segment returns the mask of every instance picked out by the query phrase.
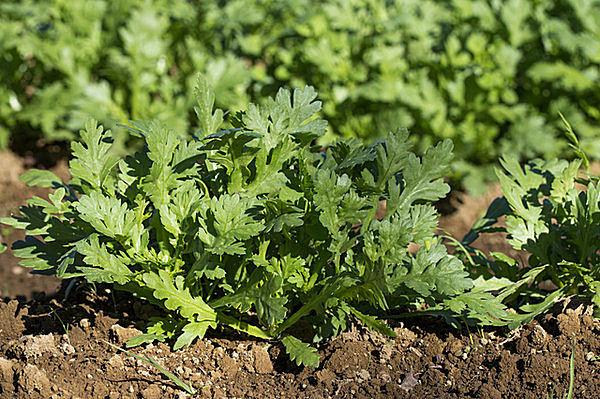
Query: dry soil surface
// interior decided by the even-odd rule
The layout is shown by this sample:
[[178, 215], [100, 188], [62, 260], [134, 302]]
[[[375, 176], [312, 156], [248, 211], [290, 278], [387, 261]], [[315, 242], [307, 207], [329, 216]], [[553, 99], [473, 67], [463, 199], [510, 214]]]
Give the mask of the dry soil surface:
[[[301, 368], [290, 362], [279, 343], [256, 341], [226, 332], [214, 333], [184, 349], [173, 353], [164, 343], [131, 350], [152, 358], [190, 383], [198, 392], [198, 397], [221, 398], [543, 398], [555, 391], [557, 397], [568, 389], [571, 352], [574, 346], [574, 393], [576, 398], [600, 398], [600, 362], [596, 360], [600, 352], [600, 322], [591, 318], [589, 305], [573, 301], [558, 303], [553, 313], [512, 333], [496, 329], [457, 331], [434, 319], [423, 319], [404, 324], [390, 324], [399, 337], [390, 339], [357, 326], [318, 347], [322, 362], [318, 368], [309, 367]], [[66, 301], [42, 299], [26, 303], [6, 299], [0, 303], [0, 398], [180, 398], [186, 395], [151, 366], [111, 347], [104, 340], [121, 346], [130, 337], [138, 333], [136, 322], [148, 316], [149, 308], [100, 286], [96, 294], [82, 289]]]

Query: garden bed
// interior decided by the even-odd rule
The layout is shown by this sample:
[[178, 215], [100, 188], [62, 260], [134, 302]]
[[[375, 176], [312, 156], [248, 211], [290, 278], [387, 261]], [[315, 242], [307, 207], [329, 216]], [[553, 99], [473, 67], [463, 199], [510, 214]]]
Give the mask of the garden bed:
[[[322, 360], [319, 368], [297, 366], [288, 359], [281, 344], [250, 340], [238, 335], [220, 335], [214, 331], [205, 338], [180, 351], [171, 352], [169, 346], [161, 343], [131, 350], [155, 359], [167, 369], [176, 372], [197, 389], [201, 397], [414, 397], [435, 397], [538, 398], [568, 390], [570, 379], [570, 358], [575, 340], [574, 363], [574, 397], [595, 397], [600, 395], [600, 385], [596, 377], [600, 364], [595, 358], [600, 352], [600, 323], [590, 317], [590, 306], [573, 300], [557, 303], [552, 313], [511, 333], [507, 329], [457, 330], [434, 318], [389, 322], [399, 337], [387, 338], [356, 325], [335, 339], [326, 341], [317, 347]], [[57, 280], [49, 277], [33, 276], [18, 265], [9, 251], [0, 256], [0, 271], [3, 287], [0, 309], [0, 397], [65, 398], [80, 397], [109, 398], [159, 398], [184, 396], [183, 392], [151, 366], [110, 347], [104, 340], [121, 346], [151, 314], [151, 308], [105, 286], [98, 286], [94, 294], [88, 285], [74, 290], [66, 300]], [[493, 186], [486, 196], [474, 199], [462, 194], [453, 196], [440, 222], [441, 227], [460, 238], [492, 200], [501, 193]], [[5, 167], [0, 213], [4, 216], [13, 211], [31, 195], [43, 195], [43, 191], [30, 189], [15, 179], [22, 170], [23, 159], [5, 153], [2, 157]], [[483, 236], [477, 246], [483, 250], [510, 251], [501, 234]], [[64, 161], [52, 169], [59, 174], [65, 173]], [[8, 232], [8, 241], [20, 238], [18, 233]]]
[[[405, 323], [390, 323], [399, 337], [391, 339], [355, 326], [335, 339], [327, 341], [317, 348], [323, 359], [319, 368], [301, 368], [290, 362], [280, 344], [249, 340], [240, 336], [211, 334], [188, 347], [173, 353], [165, 343], [136, 348], [132, 352], [149, 356], [193, 385], [200, 397], [231, 398], [297, 397], [318, 398], [540, 398], [552, 393], [561, 394], [569, 389], [570, 358], [575, 340], [574, 365], [574, 397], [600, 397], [600, 385], [597, 375], [600, 365], [596, 358], [600, 351], [600, 323], [590, 317], [588, 305], [573, 300], [556, 304], [553, 312], [539, 320], [510, 333], [495, 329], [456, 331], [439, 320], [426, 318]], [[62, 292], [50, 301], [43, 298], [27, 303], [5, 299], [0, 308], [0, 397], [59, 398], [157, 398], [186, 397], [184, 393], [148, 364], [111, 348], [103, 340], [120, 345], [136, 332], [134, 321], [146, 318], [148, 309], [100, 287], [96, 294], [82, 290], [62, 302]]]

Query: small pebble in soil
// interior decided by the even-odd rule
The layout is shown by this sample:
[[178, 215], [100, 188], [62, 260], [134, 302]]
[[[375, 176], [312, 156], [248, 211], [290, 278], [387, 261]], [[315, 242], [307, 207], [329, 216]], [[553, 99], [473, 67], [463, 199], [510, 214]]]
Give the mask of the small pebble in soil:
[[370, 379], [370, 374], [366, 369], [365, 371], [364, 369], [357, 372], [357, 375], [360, 381], [365, 381]]
[[411, 389], [419, 383], [419, 380], [415, 377], [413, 373], [413, 369], [411, 369], [406, 375], [402, 381], [401, 380], [400, 386], [403, 390], [407, 391]]
[[76, 352], [74, 347], [68, 343], [65, 342], [61, 347], [62, 351], [67, 355], [70, 355], [75, 353]]

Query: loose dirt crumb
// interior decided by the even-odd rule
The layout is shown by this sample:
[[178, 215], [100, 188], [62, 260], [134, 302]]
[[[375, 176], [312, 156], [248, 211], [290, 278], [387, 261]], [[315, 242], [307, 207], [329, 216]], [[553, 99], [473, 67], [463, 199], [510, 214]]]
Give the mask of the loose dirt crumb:
[[268, 374], [273, 372], [273, 365], [271, 360], [267, 351], [258, 345], [251, 345], [251, 353], [254, 359], [254, 369], [257, 373], [262, 374]]
[[112, 367], [118, 369], [120, 369], [124, 367], [124, 364], [122, 359], [120, 355], [116, 354], [115, 354], [108, 360], [108, 364]]
[[17, 382], [16, 380], [17, 392], [21, 395], [26, 395], [22, 397], [34, 398], [38, 397], [43, 398], [47, 398], [51, 395], [50, 387], [50, 383], [45, 372], [41, 370], [36, 366], [28, 363], [23, 369], [21, 369], [17, 375]]
[[13, 384], [14, 374], [13, 367], [14, 361], [0, 357], [0, 394], [4, 393], [7, 394], [12, 393], [14, 390]]
[[21, 311], [17, 312], [18, 306], [18, 301], [12, 300], [7, 303], [0, 302], [0, 336], [2, 336], [8, 340], [16, 339], [21, 336], [25, 328], [22, 318], [23, 314]]
[[385, 344], [381, 347], [380, 352], [380, 360], [383, 364], [384, 363], [388, 362], [391, 358], [392, 354], [392, 348], [389, 344]]
[[114, 324], [114, 325], [110, 327], [111, 334], [113, 339], [119, 344], [124, 344], [130, 339], [142, 333], [141, 331], [135, 328], [127, 328], [123, 327], [118, 324]]
[[164, 397], [162, 391], [159, 386], [154, 385], [144, 389], [141, 393], [141, 395], [143, 399], [159, 399]]
[[27, 358], [36, 358], [41, 356], [46, 353], [53, 353], [57, 352], [57, 348], [55, 344], [53, 334], [47, 334], [45, 335], [40, 335], [36, 336], [28, 335], [22, 337], [20, 340], [24, 342], [23, 355]]
[[338, 345], [329, 359], [325, 361], [324, 366], [335, 371], [335, 373], [345, 378], [355, 377], [353, 376], [359, 371], [366, 368], [369, 362], [369, 355], [368, 344], [364, 342], [361, 341], [357, 342], [348, 342], [343, 345]]

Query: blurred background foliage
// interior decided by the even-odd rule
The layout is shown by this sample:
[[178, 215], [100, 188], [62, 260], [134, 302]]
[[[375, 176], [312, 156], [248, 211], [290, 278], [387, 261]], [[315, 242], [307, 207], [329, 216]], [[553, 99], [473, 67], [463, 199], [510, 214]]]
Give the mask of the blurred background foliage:
[[249, 101], [259, 102], [283, 86], [291, 88], [308, 84], [317, 88], [324, 106], [323, 117], [331, 123], [323, 145], [340, 136], [365, 138], [370, 141], [400, 127], [408, 127], [419, 151], [443, 138], [451, 138], [457, 148], [452, 177], [472, 191], [481, 191], [499, 154], [507, 151], [522, 159], [559, 155], [565, 148], [559, 111], [575, 126], [583, 146], [593, 158], [600, 158], [600, 135], [596, 134], [600, 116], [600, 88], [598, 81], [600, 58], [600, 2], [588, 0], [241, 0], [217, 1], [189, 0], [4, 0], [0, 5], [0, 148], [6, 148], [17, 137], [46, 142], [72, 139], [90, 115], [110, 127], [123, 120], [159, 119], [181, 134], [192, 134], [198, 128], [193, 109], [193, 84], [196, 73], [202, 71], [216, 91], [217, 105], [234, 111]]

